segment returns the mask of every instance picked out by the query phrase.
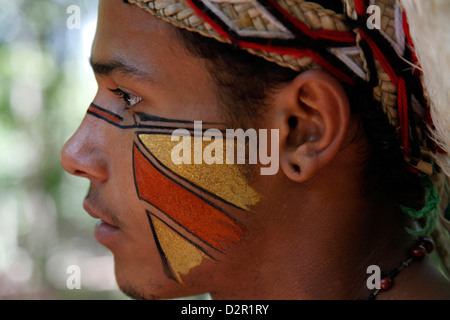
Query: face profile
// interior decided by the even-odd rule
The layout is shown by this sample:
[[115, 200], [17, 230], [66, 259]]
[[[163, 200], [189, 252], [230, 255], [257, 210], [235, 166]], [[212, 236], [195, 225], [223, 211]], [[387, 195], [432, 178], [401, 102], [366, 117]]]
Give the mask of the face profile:
[[[113, 253], [117, 284], [123, 292], [136, 299], [168, 299], [208, 293], [215, 299], [363, 299], [378, 296], [365, 286], [368, 266], [378, 265], [382, 270], [396, 270], [418, 238], [404, 230], [414, 226], [402, 208], [417, 212], [426, 207], [427, 195], [437, 191], [419, 171], [433, 173], [432, 166], [421, 153], [425, 137], [416, 133], [424, 128], [412, 115], [412, 103], [422, 102], [415, 75], [399, 71], [405, 62], [388, 43], [399, 40], [407, 49], [406, 36], [386, 40], [382, 29], [379, 34], [360, 25], [347, 25], [347, 13], [363, 18], [363, 1], [344, 0], [341, 4], [318, 0], [314, 5], [298, 1], [289, 9], [284, 1], [251, 1], [246, 5], [228, 1], [140, 1], [100, 0], [97, 29], [91, 53], [91, 64], [98, 86], [98, 90], [81, 124], [62, 149], [61, 162], [66, 172], [89, 180], [90, 187], [83, 204], [87, 213], [100, 220], [95, 229], [95, 238]], [[450, 288], [438, 268], [426, 259], [395, 274], [396, 284], [379, 297], [412, 299], [420, 286], [421, 298], [450, 297]], [[382, 0], [393, 9], [392, 22], [403, 17], [394, 1]], [[427, 225], [420, 231], [432, 232], [432, 227]]]

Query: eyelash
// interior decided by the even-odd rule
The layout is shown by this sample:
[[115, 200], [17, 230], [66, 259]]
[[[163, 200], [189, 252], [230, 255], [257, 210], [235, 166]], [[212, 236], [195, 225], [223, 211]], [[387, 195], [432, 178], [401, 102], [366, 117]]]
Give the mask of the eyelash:
[[[135, 107], [138, 104], [142, 101], [142, 98], [124, 91], [119, 87], [120, 88], [115, 89], [108, 89], [118, 97], [122, 99], [126, 103], [127, 107], [127, 109]], [[133, 101], [135, 100], [139, 100], [137, 102]]]

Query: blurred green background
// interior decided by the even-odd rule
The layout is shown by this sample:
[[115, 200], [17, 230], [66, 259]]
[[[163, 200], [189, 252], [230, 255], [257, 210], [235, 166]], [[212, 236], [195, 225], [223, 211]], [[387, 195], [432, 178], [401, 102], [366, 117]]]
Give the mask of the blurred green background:
[[[93, 235], [94, 220], [83, 211], [82, 202], [88, 187], [88, 181], [68, 175], [63, 171], [59, 161], [61, 149], [64, 143], [76, 129], [95, 94], [96, 84], [88, 62], [89, 55], [96, 24], [97, 0], [0, 0], [0, 299], [127, 299], [117, 288], [114, 279], [112, 254], [96, 242]], [[68, 289], [66, 283], [71, 274], [67, 270], [73, 264], [80, 268], [81, 289]], [[72, 4], [79, 10], [79, 26], [72, 10]]]

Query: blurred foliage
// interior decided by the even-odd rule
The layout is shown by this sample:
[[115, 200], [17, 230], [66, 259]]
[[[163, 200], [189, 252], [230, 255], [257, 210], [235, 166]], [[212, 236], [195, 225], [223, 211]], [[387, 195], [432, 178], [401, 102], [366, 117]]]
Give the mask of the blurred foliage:
[[[60, 151], [64, 143], [76, 129], [96, 91], [96, 84], [88, 63], [89, 52], [95, 30], [97, 1], [87, 0], [0, 0], [0, 262], [0, 299], [96, 299], [125, 298], [114, 285], [112, 254], [96, 242], [93, 236], [94, 220], [82, 210], [82, 201], [88, 187], [88, 182], [71, 176], [63, 171], [60, 164]], [[71, 265], [78, 265], [81, 271], [81, 289], [68, 290], [66, 283], [69, 276], [66, 269]], [[71, 14], [66, 11], [73, 4], [80, 8], [80, 29], [68, 29], [67, 21]]]

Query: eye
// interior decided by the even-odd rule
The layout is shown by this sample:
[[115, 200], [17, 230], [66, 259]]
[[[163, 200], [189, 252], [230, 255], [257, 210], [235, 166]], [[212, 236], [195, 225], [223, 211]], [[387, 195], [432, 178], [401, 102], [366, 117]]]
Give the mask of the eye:
[[131, 108], [135, 106], [141, 102], [142, 100], [142, 98], [135, 95], [129, 93], [123, 90], [119, 87], [116, 89], [109, 89], [109, 90], [124, 101], [128, 107], [129, 108]]

